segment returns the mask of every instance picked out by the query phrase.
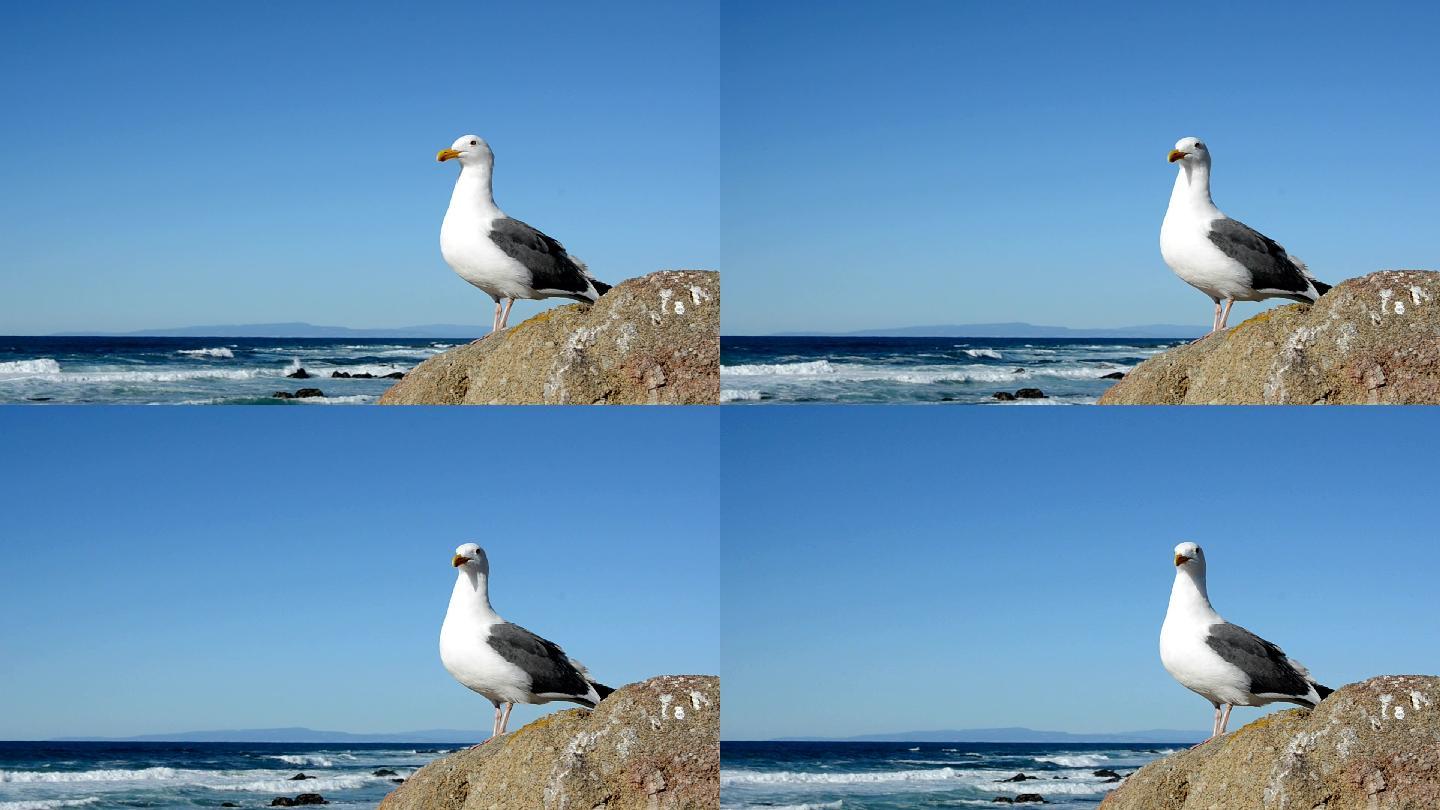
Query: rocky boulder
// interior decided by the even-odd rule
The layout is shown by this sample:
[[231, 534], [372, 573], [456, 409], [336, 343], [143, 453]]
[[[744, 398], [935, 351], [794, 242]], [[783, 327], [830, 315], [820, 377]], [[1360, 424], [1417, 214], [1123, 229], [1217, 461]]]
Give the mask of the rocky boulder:
[[1271, 714], [1219, 739], [1148, 764], [1127, 778], [1101, 805], [1102, 810], [1208, 810], [1212, 808], [1249, 808], [1283, 810], [1403, 810], [1440, 807], [1440, 676], [1381, 676], [1337, 690], [1314, 710], [1296, 709]]
[[1271, 309], [1227, 331], [1166, 352], [1143, 362], [1099, 398], [1102, 404], [1440, 404], [1440, 273], [1424, 271], [1384, 271], [1345, 281], [1328, 292], [1314, 305], [1297, 304]]
[[603, 810], [710, 808], [719, 806], [719, 678], [711, 676], [661, 676], [620, 688], [593, 710], [575, 709], [552, 713], [502, 737], [437, 760], [420, 769], [381, 802], [381, 810], [490, 810], [494, 808], [544, 808], [556, 810]]
[[719, 273], [708, 271], [664, 271], [621, 282], [592, 305], [576, 304], [550, 309], [509, 329], [436, 356], [420, 364], [379, 398], [380, 404], [719, 404]]

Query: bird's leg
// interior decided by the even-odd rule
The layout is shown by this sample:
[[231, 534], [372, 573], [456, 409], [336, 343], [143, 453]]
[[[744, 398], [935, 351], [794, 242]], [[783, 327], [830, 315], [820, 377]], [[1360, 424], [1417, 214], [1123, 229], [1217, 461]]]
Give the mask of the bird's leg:
[[508, 719], [514, 704], [507, 702], [504, 706], [504, 710], [499, 722], [499, 733], [503, 735], [505, 733], [508, 726]]
[[504, 329], [508, 327], [508, 319], [511, 307], [513, 304], [515, 299], [509, 297], [505, 302], [503, 312], [500, 318], [500, 329]]
[[1221, 303], [1219, 299], [1215, 299], [1215, 303], [1214, 312], [1212, 318], [1212, 326], [1211, 333], [1218, 332], [1220, 328], [1221, 310]]
[[1220, 316], [1218, 329], [1222, 330], [1225, 329], [1228, 323], [1228, 317], [1231, 307], [1234, 303], [1234, 299], [1226, 299], [1223, 310]]
[[1229, 715], [1232, 709], [1232, 705], [1228, 703], [1224, 705], [1223, 713], [1220, 718], [1218, 733], [1222, 735], [1227, 731]]
[[500, 329], [501, 309], [502, 308], [501, 299], [497, 298], [495, 300], [495, 308], [492, 320], [492, 334]]

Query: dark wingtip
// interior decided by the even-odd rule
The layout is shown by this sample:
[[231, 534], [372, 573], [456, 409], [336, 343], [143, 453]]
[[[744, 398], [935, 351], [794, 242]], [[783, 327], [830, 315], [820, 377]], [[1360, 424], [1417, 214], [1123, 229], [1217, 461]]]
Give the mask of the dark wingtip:
[[1323, 295], [1331, 289], [1332, 289], [1332, 285], [1327, 284], [1318, 280], [1311, 279], [1311, 282], [1317, 292], [1317, 295]]
[[615, 691], [615, 690], [603, 684], [591, 681], [591, 684], [599, 697], [602, 700]]
[[612, 285], [607, 284], [601, 281], [592, 278], [591, 282], [595, 289], [598, 295], [603, 295], [607, 292], [612, 289]]
[[1335, 691], [1334, 690], [1318, 683], [1312, 683], [1313, 686], [1322, 701], [1323, 700]]

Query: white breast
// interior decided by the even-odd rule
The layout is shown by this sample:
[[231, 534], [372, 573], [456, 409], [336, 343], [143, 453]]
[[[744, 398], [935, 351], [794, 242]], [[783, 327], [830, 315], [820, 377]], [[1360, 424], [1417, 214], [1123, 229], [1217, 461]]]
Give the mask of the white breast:
[[490, 223], [494, 216], [476, 213], [473, 207], [460, 208], [452, 204], [442, 222], [440, 241], [442, 256], [452, 269], [465, 280], [493, 297], [504, 298], [531, 298], [534, 294], [529, 285], [529, 274], [519, 262], [504, 253], [488, 236]]
[[1163, 666], [1179, 683], [1215, 703], [1228, 703], [1234, 705], [1248, 705], [1248, 679], [1237, 669], [1227, 663], [1205, 643], [1204, 628], [1167, 616], [1160, 635], [1160, 652]]
[[528, 702], [530, 679], [521, 669], [502, 658], [487, 642], [491, 625], [484, 624], [466, 616], [455, 616], [447, 613], [440, 634], [440, 652], [442, 663], [452, 676], [463, 685], [495, 702]]
[[1177, 276], [1213, 298], [1244, 300], [1259, 300], [1250, 286], [1250, 273], [1238, 262], [1227, 256], [1208, 239], [1209, 223], [1213, 217], [1203, 219], [1184, 210], [1177, 211], [1172, 207], [1167, 213], [1162, 224], [1160, 243], [1163, 258]]

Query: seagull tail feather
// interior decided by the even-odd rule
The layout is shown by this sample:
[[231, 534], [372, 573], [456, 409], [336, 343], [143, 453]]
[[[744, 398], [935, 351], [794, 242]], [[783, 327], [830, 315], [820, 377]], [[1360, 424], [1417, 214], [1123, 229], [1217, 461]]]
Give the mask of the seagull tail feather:
[[1310, 281], [1317, 293], [1317, 295], [1323, 295], [1332, 288], [1332, 285], [1327, 284], [1311, 277]]
[[599, 698], [602, 700], [615, 691], [614, 689], [603, 684], [594, 681], [590, 681], [590, 684], [594, 689]]
[[604, 294], [612, 289], [612, 285], [607, 284], [591, 277], [590, 282], [593, 286], [597, 294], [597, 297]]
[[1334, 690], [1316, 682], [1311, 681], [1311, 684], [1315, 690], [1320, 699], [1323, 700], [1331, 694], [1332, 694]]

